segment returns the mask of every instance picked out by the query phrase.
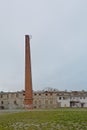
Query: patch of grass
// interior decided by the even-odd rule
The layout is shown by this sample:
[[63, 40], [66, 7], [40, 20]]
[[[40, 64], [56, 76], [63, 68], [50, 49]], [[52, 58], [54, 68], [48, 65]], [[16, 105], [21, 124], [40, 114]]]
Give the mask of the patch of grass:
[[0, 130], [87, 130], [87, 110], [85, 109], [64, 109], [60, 108], [62, 109], [47, 110], [43, 110], [33, 111], [35, 110], [29, 111], [25, 111], [21, 112], [23, 111], [16, 113], [18, 112], [10, 113], [12, 112], [4, 113], [4, 111], [1, 115], [0, 113]]

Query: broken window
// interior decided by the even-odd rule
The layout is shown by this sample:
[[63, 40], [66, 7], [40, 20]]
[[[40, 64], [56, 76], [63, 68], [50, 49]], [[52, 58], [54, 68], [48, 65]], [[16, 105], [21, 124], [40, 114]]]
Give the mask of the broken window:
[[59, 97], [59, 100], [61, 100], [61, 97]]

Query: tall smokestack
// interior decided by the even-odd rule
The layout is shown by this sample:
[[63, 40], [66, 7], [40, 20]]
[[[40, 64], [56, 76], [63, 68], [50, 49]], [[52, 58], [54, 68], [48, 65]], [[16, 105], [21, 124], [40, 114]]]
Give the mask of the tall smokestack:
[[33, 107], [33, 97], [32, 84], [32, 80], [31, 67], [31, 61], [30, 48], [30, 36], [29, 35], [25, 35], [25, 97], [24, 102], [25, 108], [32, 109]]

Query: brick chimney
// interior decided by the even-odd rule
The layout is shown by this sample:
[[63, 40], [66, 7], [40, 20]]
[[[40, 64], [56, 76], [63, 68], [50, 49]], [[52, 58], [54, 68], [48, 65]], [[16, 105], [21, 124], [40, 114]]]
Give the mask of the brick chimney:
[[33, 97], [32, 84], [32, 80], [31, 67], [31, 61], [30, 48], [30, 36], [29, 35], [25, 35], [25, 97], [24, 102], [25, 108], [32, 109], [33, 107]]

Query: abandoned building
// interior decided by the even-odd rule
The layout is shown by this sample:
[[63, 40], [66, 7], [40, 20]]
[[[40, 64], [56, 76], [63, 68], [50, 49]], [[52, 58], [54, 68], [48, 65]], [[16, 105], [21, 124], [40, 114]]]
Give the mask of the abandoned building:
[[[69, 92], [65, 91], [49, 90], [47, 91], [41, 90], [43, 91], [33, 91], [33, 108], [36, 109], [44, 109], [51, 108], [68, 107], [87, 107], [87, 92], [85, 91], [73, 91]], [[22, 91], [18, 92], [0, 92], [0, 109], [23, 109], [25, 108], [24, 103], [25, 95], [25, 91]]]
[[32, 108], [37, 109], [51, 108], [68, 107], [87, 107], [87, 92], [85, 91], [70, 91], [72, 92], [64, 91], [59, 91], [55, 89], [50, 89], [39, 91], [33, 91], [32, 86], [32, 79], [31, 68], [31, 64], [30, 47], [30, 37], [29, 35], [25, 35], [25, 89], [24, 91], [16, 92], [0, 92], [0, 109], [21, 109], [25, 108], [32, 109]]

